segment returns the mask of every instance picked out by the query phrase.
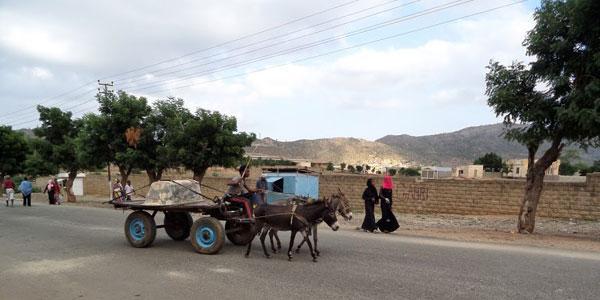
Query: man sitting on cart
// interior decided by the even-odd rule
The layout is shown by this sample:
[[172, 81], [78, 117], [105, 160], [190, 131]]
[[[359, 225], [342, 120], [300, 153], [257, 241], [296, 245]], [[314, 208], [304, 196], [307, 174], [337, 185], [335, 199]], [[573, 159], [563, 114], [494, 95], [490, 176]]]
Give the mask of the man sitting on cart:
[[245, 165], [241, 165], [239, 168], [239, 176], [235, 176], [228, 184], [228, 189], [225, 198], [232, 202], [237, 202], [243, 205], [249, 219], [253, 219], [252, 208], [252, 200], [257, 190], [251, 188], [246, 184], [246, 180], [250, 175], [250, 169]]

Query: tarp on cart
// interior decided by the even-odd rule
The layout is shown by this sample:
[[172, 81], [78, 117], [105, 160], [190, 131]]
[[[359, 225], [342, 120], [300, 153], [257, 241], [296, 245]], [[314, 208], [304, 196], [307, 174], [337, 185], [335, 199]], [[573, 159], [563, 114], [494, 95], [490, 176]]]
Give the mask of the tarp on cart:
[[205, 199], [198, 193], [201, 193], [199, 182], [192, 180], [176, 180], [174, 181], [159, 181], [152, 183], [146, 197], [144, 205], [175, 205], [207, 202], [208, 203], [213, 204], [213, 202], [207, 199]]

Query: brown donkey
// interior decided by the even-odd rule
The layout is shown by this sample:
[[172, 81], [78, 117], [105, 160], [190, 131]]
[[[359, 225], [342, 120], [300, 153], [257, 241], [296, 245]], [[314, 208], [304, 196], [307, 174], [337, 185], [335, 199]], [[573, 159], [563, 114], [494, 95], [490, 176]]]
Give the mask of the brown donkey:
[[[265, 256], [270, 259], [271, 255], [266, 251], [265, 238], [270, 229], [274, 229], [280, 231], [291, 231], [290, 242], [288, 252], [288, 259], [292, 260], [292, 249], [297, 232], [301, 232], [304, 238], [307, 243], [314, 261], [316, 262], [317, 258], [311, 243], [308, 239], [308, 231], [312, 223], [319, 219], [324, 220], [334, 231], [339, 229], [339, 225], [337, 224], [336, 209], [333, 205], [331, 200], [322, 200], [311, 204], [286, 206], [278, 205], [262, 204], [254, 210], [257, 232], [260, 232], [261, 245]], [[247, 247], [246, 257], [248, 257], [251, 250], [252, 242], [251, 240]]]

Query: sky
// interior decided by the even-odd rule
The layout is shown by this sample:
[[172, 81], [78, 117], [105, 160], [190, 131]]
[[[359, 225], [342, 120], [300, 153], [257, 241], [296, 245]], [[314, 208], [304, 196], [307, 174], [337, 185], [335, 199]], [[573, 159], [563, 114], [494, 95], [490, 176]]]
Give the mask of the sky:
[[73, 112], [74, 117], [97, 112], [96, 94], [99, 80], [114, 83], [114, 89], [147, 98], [149, 102], [172, 97], [183, 98], [189, 110], [204, 109], [215, 110], [237, 117], [239, 130], [283, 141], [336, 137], [353, 137], [374, 140], [389, 134], [427, 135], [455, 131], [465, 127], [496, 123], [500, 120], [487, 105], [485, 93], [485, 68], [491, 59], [506, 64], [516, 61], [531, 61], [521, 43], [534, 24], [533, 13], [540, 1], [478, 0], [368, 0], [304, 1], [248, 0], [220, 1], [36, 1], [0, 0], [0, 124], [21, 128], [33, 128], [39, 124], [35, 105], [53, 106]]

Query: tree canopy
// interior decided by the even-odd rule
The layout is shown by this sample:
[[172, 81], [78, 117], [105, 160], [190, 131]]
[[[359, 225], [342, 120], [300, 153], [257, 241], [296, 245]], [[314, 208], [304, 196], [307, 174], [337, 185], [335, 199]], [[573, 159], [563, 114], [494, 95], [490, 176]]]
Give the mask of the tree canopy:
[[477, 165], [483, 165], [484, 169], [487, 170], [495, 172], [500, 172], [503, 168], [503, 162], [501, 157], [497, 154], [493, 152], [490, 152], [476, 159], [473, 163]]
[[180, 136], [173, 139], [174, 146], [177, 150], [177, 156], [180, 157], [182, 165], [194, 173], [194, 179], [198, 181], [202, 181], [207, 169], [212, 166], [216, 165], [226, 167], [234, 167], [243, 157], [244, 153], [244, 147], [248, 147], [256, 139], [255, 135], [243, 132], [237, 132], [237, 122], [236, 118], [219, 113], [202, 109], [199, 109], [195, 114], [189, 117], [183, 125], [183, 129]]
[[[528, 67], [522, 63], [516, 62], [509, 66], [504, 66], [497, 62], [491, 62], [486, 77], [486, 91], [488, 102], [498, 116], [502, 116], [507, 127], [506, 137], [527, 146], [529, 165], [525, 194], [519, 215], [518, 230], [532, 232], [535, 224], [535, 213], [543, 185], [544, 171], [557, 159], [566, 143], [575, 143], [585, 147], [598, 144], [600, 128], [600, 19], [597, 15], [600, 10], [600, 1], [588, 0], [576, 0], [558, 1], [544, 0], [534, 14], [536, 24], [528, 34], [524, 42], [528, 54], [536, 58]], [[549, 148], [544, 151], [540, 158], [536, 160], [536, 153], [544, 141], [550, 142]], [[513, 126], [518, 123], [524, 126]]]
[[23, 134], [12, 130], [11, 126], [0, 126], [0, 181], [2, 181], [5, 175], [19, 174], [23, 172], [24, 164], [27, 155], [30, 151], [26, 140]]

